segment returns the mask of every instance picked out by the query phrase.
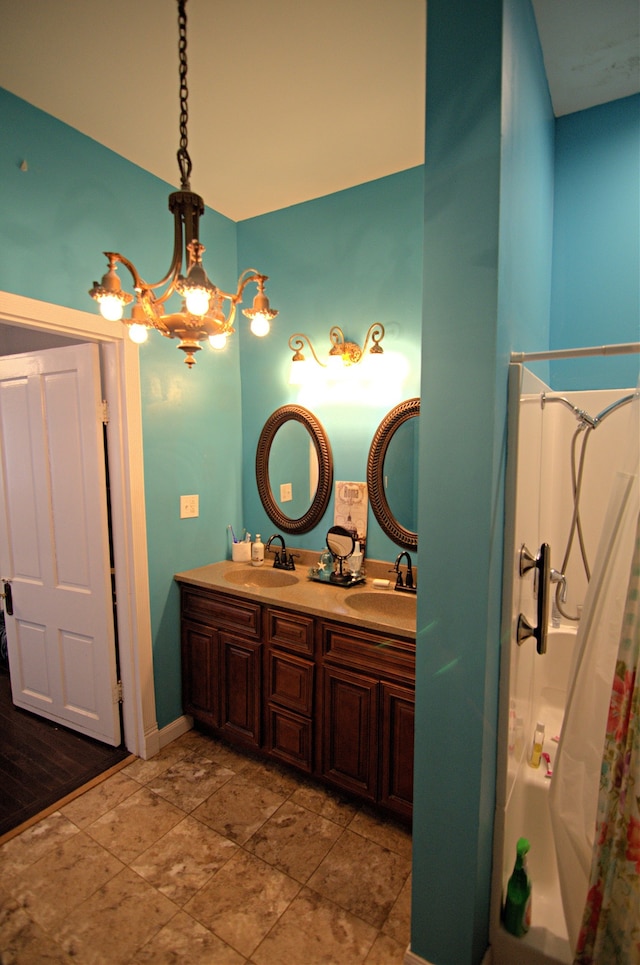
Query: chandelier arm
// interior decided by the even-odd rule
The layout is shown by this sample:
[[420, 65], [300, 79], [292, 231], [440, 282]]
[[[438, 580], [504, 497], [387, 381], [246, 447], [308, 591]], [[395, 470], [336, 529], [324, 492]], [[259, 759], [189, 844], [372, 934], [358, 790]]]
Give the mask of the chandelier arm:
[[246, 287], [250, 282], [256, 282], [259, 286], [263, 285], [268, 280], [268, 276], [261, 274], [254, 268], [250, 268], [243, 271], [238, 280], [238, 287], [235, 294], [226, 292], [218, 287], [219, 294], [225, 299], [229, 300], [235, 305], [241, 301]]
[[176, 283], [182, 267], [183, 234], [181, 216], [177, 209], [174, 213], [174, 247], [171, 262], [168, 270], [163, 278], [152, 285], [146, 285], [148, 289], [154, 290], [168, 284], [170, 285], [167, 289], [161, 296], [157, 296], [156, 299], [160, 304], [164, 304], [175, 291]]
[[310, 339], [305, 333], [295, 333], [290, 337], [288, 342], [290, 349], [296, 353], [301, 351], [305, 344], [305, 341], [316, 363], [322, 367], [327, 367], [326, 363], [322, 362], [317, 355]]
[[362, 356], [366, 354], [368, 344], [370, 339], [373, 343], [373, 347], [378, 347], [385, 333], [384, 327], [380, 322], [375, 322], [370, 326], [365, 338], [364, 345], [362, 349]]
[[106, 252], [102, 252], [111, 264], [120, 263], [128, 270], [132, 277], [134, 290], [142, 291], [147, 290], [150, 286], [144, 281], [131, 261], [121, 254], [116, 252]]
[[[134, 289], [141, 292], [148, 299], [152, 299], [154, 304], [164, 305], [174, 292], [182, 264], [182, 256], [183, 234], [181, 216], [177, 209], [174, 214], [174, 247], [171, 262], [168, 270], [164, 277], [155, 283], [148, 283], [140, 275], [131, 261], [119, 253], [104, 252], [105, 256], [121, 263], [126, 267], [132, 276]], [[153, 295], [152, 292], [168, 284], [168, 288], [160, 295]]]

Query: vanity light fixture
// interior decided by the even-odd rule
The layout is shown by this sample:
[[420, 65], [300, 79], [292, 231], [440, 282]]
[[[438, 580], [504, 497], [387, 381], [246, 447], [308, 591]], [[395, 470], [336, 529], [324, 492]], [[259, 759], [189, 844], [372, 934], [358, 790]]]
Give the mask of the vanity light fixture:
[[329, 332], [331, 346], [325, 361], [319, 358], [309, 337], [303, 333], [296, 333], [289, 338], [289, 346], [293, 353], [289, 383], [293, 385], [303, 385], [312, 370], [310, 369], [311, 359], [307, 359], [301, 350], [307, 345], [313, 359], [319, 366], [327, 370], [328, 377], [341, 378], [349, 368], [364, 361], [379, 360], [383, 353], [381, 344], [385, 331], [381, 323], [376, 322], [371, 325], [366, 335], [363, 348], [354, 342], [347, 341], [341, 329], [334, 325]]
[[[133, 341], [144, 342], [150, 329], [157, 329], [163, 336], [179, 339], [178, 348], [185, 352], [185, 362], [191, 368], [195, 363], [195, 354], [208, 339], [213, 348], [223, 348], [229, 335], [234, 332], [233, 323], [237, 305], [241, 303], [245, 288], [250, 282], [258, 285], [252, 308], [243, 309], [243, 314], [251, 320], [251, 331], [258, 336], [265, 336], [278, 312], [271, 307], [263, 289], [268, 276], [247, 268], [240, 276], [235, 293], [225, 292], [209, 280], [202, 264], [203, 245], [199, 241], [199, 219], [204, 213], [204, 203], [201, 197], [190, 190], [192, 164], [188, 149], [188, 102], [186, 40], [186, 0], [178, 0], [179, 58], [180, 141], [177, 157], [182, 189], [169, 195], [169, 209], [174, 217], [174, 244], [172, 260], [166, 275], [158, 282], [151, 284], [142, 279], [132, 262], [119, 253], [107, 252], [108, 268], [100, 283], [95, 282], [88, 294], [98, 302], [102, 316], [112, 321], [123, 320]], [[132, 277], [135, 297], [122, 289], [117, 270], [118, 263], [123, 264]], [[174, 293], [183, 297], [181, 311], [168, 312], [165, 305]], [[123, 319], [124, 307], [132, 303], [130, 317]], [[187, 274], [182, 274], [183, 256]]]

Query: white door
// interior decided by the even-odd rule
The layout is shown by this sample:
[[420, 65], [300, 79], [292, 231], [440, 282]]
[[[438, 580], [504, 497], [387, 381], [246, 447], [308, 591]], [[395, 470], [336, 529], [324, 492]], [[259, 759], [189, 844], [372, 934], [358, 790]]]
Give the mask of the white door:
[[13, 615], [5, 614], [13, 702], [17, 705], [114, 746], [121, 743], [118, 701], [104, 455], [99, 350], [93, 343], [0, 358], [0, 578], [10, 581]]

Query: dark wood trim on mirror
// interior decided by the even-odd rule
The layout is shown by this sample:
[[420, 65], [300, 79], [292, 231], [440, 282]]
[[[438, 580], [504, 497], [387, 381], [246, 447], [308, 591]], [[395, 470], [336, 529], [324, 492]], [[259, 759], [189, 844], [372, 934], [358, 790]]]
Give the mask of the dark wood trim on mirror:
[[[259, 495], [264, 509], [271, 521], [281, 530], [287, 533], [298, 534], [307, 532], [319, 523], [327, 508], [331, 494], [333, 481], [333, 466], [332, 453], [328, 437], [322, 425], [310, 411], [298, 405], [285, 405], [274, 411], [265, 423], [259, 438], [256, 454], [256, 476]], [[299, 422], [307, 429], [314, 445], [318, 461], [318, 484], [315, 496], [308, 511], [301, 517], [294, 520], [283, 513], [273, 497], [269, 477], [269, 454], [277, 431], [290, 419]]]
[[420, 411], [420, 398], [412, 398], [397, 405], [383, 418], [372, 440], [367, 463], [367, 480], [369, 500], [375, 516], [383, 532], [395, 543], [403, 548], [417, 550], [418, 535], [402, 526], [394, 517], [386, 497], [384, 483], [384, 461], [387, 450], [395, 432], [408, 419], [418, 416]]

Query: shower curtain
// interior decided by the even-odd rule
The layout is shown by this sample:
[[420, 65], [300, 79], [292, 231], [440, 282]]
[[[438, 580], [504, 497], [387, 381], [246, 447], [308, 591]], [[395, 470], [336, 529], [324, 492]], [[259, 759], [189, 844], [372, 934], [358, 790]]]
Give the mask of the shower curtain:
[[[597, 860], [594, 850], [601, 771], [609, 769], [603, 752], [616, 665], [623, 635], [631, 566], [634, 554], [638, 516], [640, 512], [640, 393], [630, 405], [628, 433], [629, 449], [625, 456], [625, 471], [618, 472], [612, 492], [578, 630], [575, 659], [550, 791], [551, 820], [556, 846], [558, 870], [569, 940], [572, 948], [576, 948], [586, 904], [593, 862]], [[596, 959], [600, 965], [605, 965], [608, 959]], [[621, 965], [623, 960], [613, 958], [612, 962]], [[637, 735], [638, 717], [633, 725]], [[629, 963], [639, 961], [630, 957]]]
[[640, 620], [640, 514], [637, 519], [635, 548], [609, 709], [600, 784], [596, 833], [597, 844], [594, 850], [589, 887], [575, 958], [576, 965], [611, 962], [617, 965], [637, 965], [640, 961]]

